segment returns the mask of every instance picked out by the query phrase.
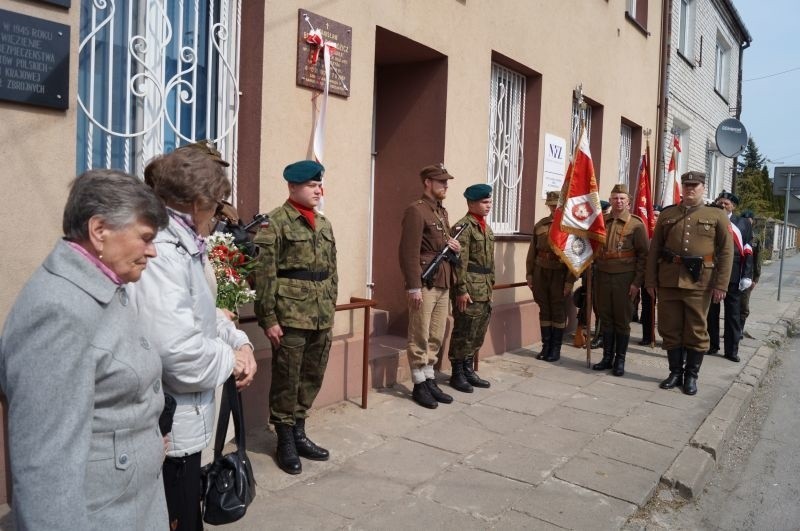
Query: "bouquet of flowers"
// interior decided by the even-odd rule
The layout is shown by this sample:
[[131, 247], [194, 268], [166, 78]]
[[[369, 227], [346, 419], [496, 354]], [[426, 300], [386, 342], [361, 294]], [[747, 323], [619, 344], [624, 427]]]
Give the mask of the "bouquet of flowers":
[[216, 306], [237, 313], [240, 306], [255, 300], [255, 291], [250, 288], [247, 278], [255, 266], [255, 261], [250, 259], [234, 242], [234, 238], [231, 234], [218, 232], [207, 237], [207, 255], [214, 272], [217, 284], [217, 297]]

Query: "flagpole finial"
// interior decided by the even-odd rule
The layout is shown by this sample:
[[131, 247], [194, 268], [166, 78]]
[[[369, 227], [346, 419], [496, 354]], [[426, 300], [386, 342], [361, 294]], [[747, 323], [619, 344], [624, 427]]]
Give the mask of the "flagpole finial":
[[650, 128], [643, 130], [643, 134], [648, 141], [652, 133], [652, 129], [648, 129]]
[[588, 106], [583, 97], [582, 84], [578, 84], [578, 85], [574, 90], [574, 96], [581, 110], [585, 110]]

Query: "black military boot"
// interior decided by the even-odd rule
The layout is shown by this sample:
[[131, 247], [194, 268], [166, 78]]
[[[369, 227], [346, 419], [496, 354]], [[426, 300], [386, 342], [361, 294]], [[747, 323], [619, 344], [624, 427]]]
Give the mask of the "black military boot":
[[697, 392], [697, 388], [696, 384], [699, 373], [699, 370], [703, 360], [704, 353], [687, 349], [687, 354], [686, 365], [684, 373], [683, 392], [687, 395], [695, 395]]
[[285, 424], [275, 424], [275, 431], [277, 435], [277, 443], [276, 456], [279, 467], [285, 472], [294, 475], [302, 473], [302, 466], [298, 455], [292, 426]]
[[620, 377], [624, 375], [625, 360], [630, 337], [629, 335], [614, 334], [615, 352], [615, 357], [613, 363], [612, 375]]
[[465, 374], [466, 379], [472, 386], [480, 388], [490, 388], [490, 382], [479, 377], [474, 370], [474, 357], [467, 357], [463, 362], [464, 376]]
[[453, 359], [451, 362], [451, 376], [449, 381], [449, 385], [456, 390], [467, 393], [472, 393], [474, 390], [465, 377], [464, 370], [464, 360], [458, 359]]
[[601, 331], [601, 324], [598, 319], [596, 327], [594, 336], [590, 344], [590, 348], [593, 349], [600, 348], [604, 348], [604, 335]]
[[560, 360], [560, 353], [562, 345], [563, 335], [564, 329], [560, 328], [552, 327], [551, 336], [551, 341], [550, 350], [548, 356], [543, 360], [549, 362], [554, 362]]
[[431, 394], [427, 382], [425, 382], [414, 384], [412, 392], [412, 398], [417, 404], [430, 409], [434, 409], [438, 407], [438, 403]]
[[435, 379], [427, 379], [426, 382], [431, 395], [436, 401], [442, 403], [449, 404], [453, 402], [453, 397], [443, 392], [438, 386]]
[[684, 363], [683, 356], [683, 348], [678, 348], [676, 349], [671, 349], [667, 351], [670, 373], [667, 379], [663, 380], [660, 384], [659, 387], [663, 389], [671, 389], [677, 386], [683, 386], [683, 367]]
[[592, 366], [592, 369], [598, 371], [610, 369], [612, 366], [614, 355], [614, 336], [613, 331], [603, 331], [602, 335], [603, 355], [602, 360]]
[[309, 439], [305, 432], [305, 419], [296, 419], [293, 429], [293, 433], [296, 450], [298, 455], [311, 460], [320, 461], [325, 461], [329, 459], [329, 451], [319, 446]]
[[540, 327], [542, 342], [543, 343], [541, 352], [536, 356], [536, 359], [543, 360], [548, 356], [550, 350], [552, 327], [547, 326]]

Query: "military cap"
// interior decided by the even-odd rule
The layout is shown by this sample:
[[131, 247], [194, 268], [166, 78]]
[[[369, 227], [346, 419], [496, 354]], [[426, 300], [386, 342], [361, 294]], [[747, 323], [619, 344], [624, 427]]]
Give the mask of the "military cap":
[[696, 171], [690, 171], [681, 175], [681, 183], [697, 183], [705, 185], [706, 181], [706, 174], [702, 172]]
[[611, 205], [610, 202], [603, 200], [600, 201], [601, 209], [601, 210], [605, 211], [606, 209], [610, 208]]
[[425, 166], [420, 171], [420, 176], [422, 180], [426, 179], [441, 180], [448, 180], [454, 178], [447, 170], [442, 163], [438, 163], [440, 164]]
[[549, 206], [550, 205], [554, 205], [554, 206], [558, 204], [560, 196], [560, 192], [556, 191], [549, 191], [546, 195], [546, 199], [545, 204]]
[[297, 184], [306, 182], [312, 180], [321, 182], [324, 171], [323, 165], [313, 160], [302, 160], [286, 166], [283, 172], [283, 177], [287, 182]]
[[723, 190], [717, 198], [717, 200], [722, 199], [726, 199], [732, 202], [733, 204], [738, 205], [739, 203], [739, 198], [735, 195], [732, 193]]
[[469, 201], [477, 201], [491, 197], [492, 193], [492, 189], [490, 185], [486, 184], [475, 184], [467, 187], [463, 195]]
[[741, 213], [740, 217], [743, 218], [755, 218], [755, 217], [754, 213], [750, 210], [745, 210]]
[[225, 167], [230, 166], [230, 163], [222, 159], [222, 155], [216, 148], [214, 143], [209, 140], [200, 140], [177, 148], [176, 151], [190, 149], [197, 150], [207, 155], [215, 161]]
[[619, 184], [614, 185], [610, 193], [611, 194], [619, 193], [629, 195], [628, 190], [626, 185], [621, 183], [617, 183]]

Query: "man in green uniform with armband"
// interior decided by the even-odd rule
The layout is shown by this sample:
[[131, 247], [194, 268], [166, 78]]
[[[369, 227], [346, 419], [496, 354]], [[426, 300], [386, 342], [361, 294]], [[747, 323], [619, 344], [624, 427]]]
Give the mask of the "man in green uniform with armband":
[[289, 198], [284, 204], [269, 213], [270, 225], [261, 227], [253, 241], [260, 249], [256, 274], [256, 292], [255, 311], [259, 322], [272, 346], [272, 377], [269, 395], [270, 417], [278, 438], [277, 459], [280, 468], [291, 475], [303, 471], [299, 457], [322, 461], [329, 459], [329, 452], [312, 442], [305, 434], [305, 420], [322, 383], [330, 350], [338, 283], [335, 242], [331, 225], [327, 218], [315, 210], [322, 196], [321, 183], [324, 167], [315, 161], [304, 160], [286, 166], [283, 175], [288, 184]]

